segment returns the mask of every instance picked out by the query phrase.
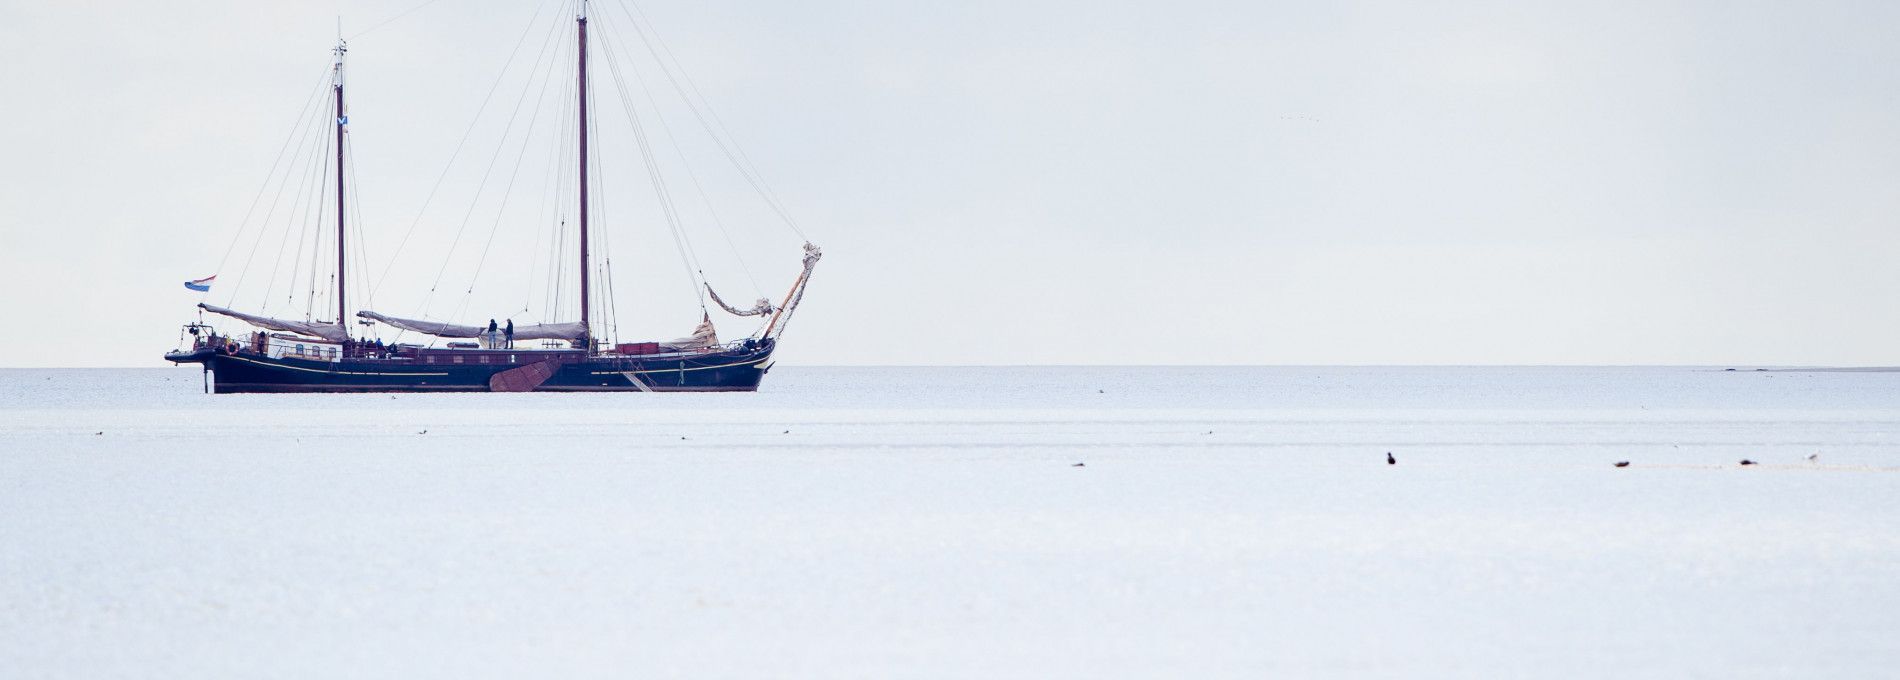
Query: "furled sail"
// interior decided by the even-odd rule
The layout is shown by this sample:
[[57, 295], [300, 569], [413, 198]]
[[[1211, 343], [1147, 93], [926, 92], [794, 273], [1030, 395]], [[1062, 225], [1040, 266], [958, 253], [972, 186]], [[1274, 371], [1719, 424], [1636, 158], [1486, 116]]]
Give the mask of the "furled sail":
[[200, 303], [197, 307], [210, 312], [238, 319], [262, 328], [311, 336], [335, 342], [344, 342], [348, 340], [347, 330], [339, 323], [310, 322], [278, 319], [254, 315], [216, 306]]
[[[441, 337], [454, 338], [480, 338], [487, 330], [487, 326], [471, 326], [391, 317], [371, 311], [358, 311], [357, 316], [385, 324], [403, 330]], [[512, 337], [516, 340], [536, 340], [540, 339], [575, 340], [585, 335], [585, 326], [577, 322], [516, 326]]]
[[758, 298], [752, 308], [743, 310], [738, 309], [727, 303], [706, 283], [706, 289], [713, 301], [729, 313], [739, 316], [760, 316], [774, 312], [775, 308], [767, 298]]
[[715, 346], [719, 344], [715, 328], [708, 317], [703, 317], [702, 323], [698, 325], [692, 335], [661, 343], [660, 347], [664, 350], [673, 351], [679, 351], [697, 349]]
[[804, 244], [803, 271], [794, 283], [785, 301], [761, 334], [764, 337], [775, 338], [783, 333], [791, 315], [795, 310], [800, 302], [817, 262], [823, 257], [822, 249], [808, 242]]

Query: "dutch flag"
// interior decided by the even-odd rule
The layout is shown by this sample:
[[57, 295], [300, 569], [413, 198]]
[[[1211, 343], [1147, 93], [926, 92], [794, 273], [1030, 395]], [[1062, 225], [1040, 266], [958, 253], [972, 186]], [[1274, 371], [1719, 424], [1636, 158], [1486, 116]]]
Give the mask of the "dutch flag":
[[201, 292], [208, 292], [216, 276], [206, 277], [206, 278], [184, 282], [184, 286], [191, 290]]

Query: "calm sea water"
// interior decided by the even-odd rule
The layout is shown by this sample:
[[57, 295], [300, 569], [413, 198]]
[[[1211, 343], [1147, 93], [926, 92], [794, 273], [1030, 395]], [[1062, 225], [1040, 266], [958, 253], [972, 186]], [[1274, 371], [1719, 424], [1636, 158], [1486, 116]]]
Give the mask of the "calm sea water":
[[0, 370], [0, 668], [9, 676], [1211, 677], [1605, 677], [1888, 677], [1900, 653], [1900, 373], [1641, 368], [778, 368], [757, 395], [204, 395], [195, 369]]

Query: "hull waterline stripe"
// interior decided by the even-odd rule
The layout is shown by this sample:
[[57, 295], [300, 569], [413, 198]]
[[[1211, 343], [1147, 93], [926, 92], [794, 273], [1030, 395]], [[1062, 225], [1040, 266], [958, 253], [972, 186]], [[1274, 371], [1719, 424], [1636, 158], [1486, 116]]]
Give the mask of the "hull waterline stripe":
[[415, 376], [448, 376], [446, 372], [437, 373], [431, 372], [404, 372], [400, 373], [370, 372], [313, 369], [283, 364], [275, 364], [232, 355], [226, 355], [227, 359], [232, 359], [270, 368], [276, 368], [324, 374], [345, 375], [380, 376], [394, 376], [398, 377]]
[[770, 360], [770, 357], [750, 361], [727, 364], [686, 368], [672, 368], [631, 371], [593, 371], [593, 375], [619, 375], [660, 373], [664, 372], [671, 373], [686, 371], [695, 371], [748, 366], [756, 365]]

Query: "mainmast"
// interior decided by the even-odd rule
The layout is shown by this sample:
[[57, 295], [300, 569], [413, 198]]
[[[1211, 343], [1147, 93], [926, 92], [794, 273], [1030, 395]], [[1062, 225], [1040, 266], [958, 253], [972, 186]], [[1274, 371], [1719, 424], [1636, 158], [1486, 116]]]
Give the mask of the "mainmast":
[[588, 153], [588, 89], [587, 66], [587, 0], [581, 0], [577, 17], [578, 63], [577, 73], [579, 146], [578, 157], [579, 200], [580, 320], [583, 332], [582, 338], [586, 352], [592, 354], [594, 345], [590, 322], [589, 210]]
[[336, 198], [337, 202], [336, 221], [337, 273], [336, 278], [337, 324], [342, 327], [346, 338], [344, 352], [348, 351], [348, 327], [345, 296], [346, 287], [345, 204], [344, 136], [347, 122], [344, 105], [344, 56], [347, 50], [346, 42], [340, 38], [334, 50], [335, 62], [333, 74], [333, 88], [335, 104], [336, 172]]

